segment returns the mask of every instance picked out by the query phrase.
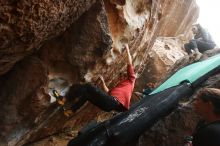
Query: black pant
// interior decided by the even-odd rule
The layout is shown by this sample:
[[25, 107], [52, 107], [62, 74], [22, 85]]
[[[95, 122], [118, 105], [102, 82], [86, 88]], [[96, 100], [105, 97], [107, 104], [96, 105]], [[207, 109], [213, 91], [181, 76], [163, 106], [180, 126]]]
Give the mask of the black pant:
[[122, 104], [117, 101], [114, 97], [101, 90], [97, 87], [91, 84], [87, 84], [89, 83], [81, 85], [82, 84], [75, 84], [72, 86], [71, 86], [69, 91], [67, 95], [66, 94], [67, 99], [76, 98], [77, 98], [78, 101], [72, 106], [72, 110], [75, 111], [81, 107], [86, 101], [90, 101], [90, 102], [98, 107], [103, 110], [108, 112], [112, 110], [120, 111], [124, 111], [125, 109], [122, 105]]
[[192, 53], [192, 49], [193, 50], [196, 48], [198, 48], [199, 52], [202, 53], [208, 50], [213, 49], [216, 45], [215, 43], [202, 41], [203, 40], [192, 39], [194, 40], [192, 40], [188, 43], [184, 45], [185, 49], [188, 54], [191, 54]]

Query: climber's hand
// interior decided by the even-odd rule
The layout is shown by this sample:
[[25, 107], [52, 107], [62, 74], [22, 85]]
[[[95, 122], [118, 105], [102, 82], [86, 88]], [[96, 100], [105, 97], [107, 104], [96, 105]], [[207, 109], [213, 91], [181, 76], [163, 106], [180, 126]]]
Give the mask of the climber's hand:
[[103, 80], [104, 82], [104, 79], [102, 75], [98, 75], [98, 76], [102, 82]]

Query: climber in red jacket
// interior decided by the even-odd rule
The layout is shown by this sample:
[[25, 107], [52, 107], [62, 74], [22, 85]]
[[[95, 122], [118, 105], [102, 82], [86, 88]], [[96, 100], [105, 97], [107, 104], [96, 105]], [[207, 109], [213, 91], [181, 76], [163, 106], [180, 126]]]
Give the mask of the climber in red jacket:
[[66, 96], [58, 100], [58, 103], [63, 104], [68, 100], [73, 98], [77, 98], [77, 102], [72, 106], [71, 110], [67, 110], [63, 113], [68, 116], [72, 113], [77, 111], [86, 101], [89, 101], [101, 109], [108, 112], [113, 110], [121, 112], [122, 111], [128, 110], [130, 105], [130, 101], [132, 94], [136, 78], [135, 75], [134, 68], [132, 64], [132, 60], [129, 49], [128, 45], [125, 45], [126, 50], [127, 54], [127, 75], [126, 79], [121, 80], [115, 87], [109, 90], [105, 83], [105, 82], [102, 76], [100, 76], [104, 90], [104, 91], [97, 87], [89, 83], [83, 84], [75, 84], [71, 86]]

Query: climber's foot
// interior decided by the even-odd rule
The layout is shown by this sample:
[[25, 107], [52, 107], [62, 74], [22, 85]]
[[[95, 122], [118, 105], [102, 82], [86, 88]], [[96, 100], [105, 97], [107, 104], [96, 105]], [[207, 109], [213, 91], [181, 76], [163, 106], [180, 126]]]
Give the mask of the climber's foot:
[[53, 90], [52, 92], [54, 97], [55, 97], [58, 104], [63, 105], [64, 105], [66, 100], [65, 101], [65, 97], [61, 96], [58, 92], [57, 90]]
[[70, 109], [66, 109], [64, 110], [64, 114], [66, 117], [70, 117], [74, 112]]

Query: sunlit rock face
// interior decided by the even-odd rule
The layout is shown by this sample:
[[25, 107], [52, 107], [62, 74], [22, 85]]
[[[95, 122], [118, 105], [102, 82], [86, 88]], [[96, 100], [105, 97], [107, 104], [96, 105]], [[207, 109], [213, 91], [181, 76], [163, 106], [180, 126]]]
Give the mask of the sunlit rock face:
[[[180, 39], [176, 38], [173, 38], [159, 37], [155, 42], [151, 50], [148, 54], [147, 62], [145, 68], [145, 70], [138, 80], [138, 84], [135, 86], [136, 90], [140, 90], [146, 88], [148, 83], [153, 83], [155, 87], [159, 86], [163, 81], [177, 69], [184, 65], [188, 64], [188, 58], [186, 53], [183, 48], [183, 43]], [[141, 81], [145, 80], [144, 81], [144, 82]]]
[[[118, 82], [119, 74], [126, 71], [126, 55], [123, 45], [128, 42], [130, 48], [134, 63], [135, 68], [138, 76], [149, 76], [145, 79], [137, 80], [136, 85], [140, 84], [139, 89], [143, 88], [146, 81], [153, 80], [158, 84], [168, 76], [176, 67], [172, 66], [185, 55], [178, 40], [180, 38], [184, 38], [188, 42], [186, 35], [192, 25], [198, 16], [198, 9], [194, 0], [185, 1], [183, 0], [134, 0], [128, 0], [124, 1], [116, 0], [106, 0], [102, 1], [88, 0], [84, 1], [78, 0], [69, 1], [65, 0], [49, 2], [50, 1], [0, 1], [1, 5], [0, 14], [0, 57], [0, 83], [2, 87], [0, 95], [0, 101], [2, 105], [0, 109], [1, 123], [0, 140], [2, 145], [22, 145], [39, 139], [60, 131], [67, 126], [76, 128], [84, 125], [92, 119], [103, 120], [110, 116], [99, 116], [103, 114], [94, 106], [88, 103], [77, 113], [70, 118], [65, 117], [62, 113], [61, 107], [57, 106], [49, 96], [51, 89], [57, 88], [63, 95], [71, 84], [82, 82], [93, 82], [99, 85], [100, 81], [97, 80], [97, 75], [102, 74], [106, 81], [107, 85], [111, 88]], [[177, 40], [168, 41], [165, 39], [156, 39], [159, 37], [178, 37]], [[150, 69], [155, 75], [152, 80], [147, 70]], [[157, 77], [162, 71], [164, 76]]]

